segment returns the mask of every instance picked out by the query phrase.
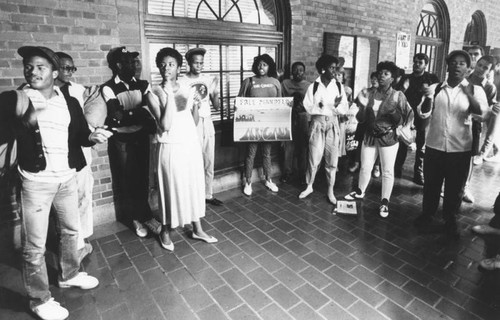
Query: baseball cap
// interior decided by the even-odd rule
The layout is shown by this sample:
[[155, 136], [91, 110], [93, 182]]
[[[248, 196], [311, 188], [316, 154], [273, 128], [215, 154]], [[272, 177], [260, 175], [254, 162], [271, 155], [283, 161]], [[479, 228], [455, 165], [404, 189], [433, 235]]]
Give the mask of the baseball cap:
[[54, 65], [55, 69], [59, 69], [60, 67], [60, 60], [58, 56], [50, 49], [46, 47], [40, 46], [22, 46], [24, 47], [20, 47], [17, 51], [19, 55], [25, 59], [35, 56], [40, 56], [46, 58], [50, 63]]
[[190, 58], [194, 55], [200, 55], [204, 56], [206, 52], [206, 49], [197, 47], [199, 48], [193, 48], [186, 52], [185, 57], [189, 64]]
[[139, 54], [138, 52], [131, 52], [127, 50], [125, 46], [121, 46], [123, 47], [116, 47], [111, 49], [108, 53], [106, 58], [107, 58], [108, 65], [111, 67], [112, 66], [123, 59], [124, 58], [128, 56], [132, 58], [132, 59], [136, 58]]
[[458, 55], [461, 55], [465, 57], [467, 64], [468, 67], [472, 66], [471, 65], [471, 58], [467, 51], [461, 50], [454, 50], [449, 53], [446, 59], [447, 64], [449, 63], [452, 58]]

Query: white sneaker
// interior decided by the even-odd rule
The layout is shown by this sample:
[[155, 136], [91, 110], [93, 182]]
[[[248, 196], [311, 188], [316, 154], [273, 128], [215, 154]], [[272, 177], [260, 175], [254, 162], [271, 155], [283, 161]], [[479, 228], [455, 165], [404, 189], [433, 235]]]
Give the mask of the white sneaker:
[[277, 186], [271, 181], [273, 180], [266, 180], [265, 186], [270, 190], [273, 192], [278, 192], [279, 190]]
[[143, 238], [147, 236], [148, 232], [147, 228], [141, 223], [139, 221], [135, 220], [133, 220], [133, 226], [135, 230], [137, 236]]
[[473, 160], [473, 164], [475, 165], [479, 165], [483, 163], [483, 156], [481, 155], [476, 155], [478, 156], [474, 156]]
[[389, 213], [389, 210], [387, 205], [381, 205], [379, 209], [379, 213], [382, 218], [384, 218], [388, 217]]
[[355, 191], [354, 191], [344, 196], [345, 201], [346, 200], [351, 201], [358, 199], [363, 199], [365, 195], [364, 193], [359, 194]]
[[243, 193], [248, 196], [251, 196], [252, 194], [252, 188], [251, 183], [245, 183], [244, 190], [243, 188]]
[[300, 193], [298, 197], [299, 199], [303, 199], [307, 197], [313, 192], [313, 188], [310, 186], [308, 186], [305, 190]]
[[32, 311], [40, 318], [44, 320], [63, 320], [68, 318], [69, 314], [68, 310], [65, 308], [60, 306], [59, 302], [54, 301], [54, 298], [51, 298], [46, 302], [33, 308]]
[[99, 282], [97, 278], [90, 276], [85, 272], [79, 272], [75, 277], [66, 281], [59, 281], [58, 283], [60, 288], [64, 288], [77, 287], [84, 290], [92, 289], [98, 286]]

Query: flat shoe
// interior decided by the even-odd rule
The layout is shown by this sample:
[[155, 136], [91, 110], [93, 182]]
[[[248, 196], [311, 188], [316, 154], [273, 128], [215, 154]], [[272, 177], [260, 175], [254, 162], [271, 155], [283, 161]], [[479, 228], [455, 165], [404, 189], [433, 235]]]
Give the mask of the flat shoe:
[[312, 187], [311, 189], [306, 189], [300, 193], [298, 197], [299, 199], [303, 199], [309, 196], [313, 191]]
[[478, 234], [485, 235], [499, 235], [500, 237], [500, 229], [492, 227], [488, 225], [477, 225], [472, 227], [472, 231]]
[[174, 250], [174, 244], [172, 240], [170, 238], [170, 244], [167, 244], [163, 242], [163, 239], [160, 233], [159, 237], [160, 243], [163, 248], [169, 251], [173, 252]]
[[205, 237], [201, 237], [197, 235], [193, 232], [192, 234], [192, 238], [196, 240], [200, 240], [205, 242], [208, 243], [215, 243], [219, 241], [214, 237], [212, 236]]

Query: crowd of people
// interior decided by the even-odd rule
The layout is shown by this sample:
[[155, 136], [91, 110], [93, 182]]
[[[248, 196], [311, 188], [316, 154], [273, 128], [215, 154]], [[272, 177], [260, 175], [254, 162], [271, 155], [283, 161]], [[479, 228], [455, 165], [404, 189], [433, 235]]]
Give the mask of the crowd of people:
[[[124, 47], [112, 48], [106, 56], [112, 78], [100, 86], [85, 87], [71, 80], [77, 69], [71, 56], [45, 47], [25, 46], [17, 50], [23, 60], [25, 83], [16, 90], [1, 93], [0, 120], [9, 127], [18, 147], [18, 171], [20, 178], [22, 237], [22, 272], [31, 310], [41, 319], [66, 319], [69, 314], [50, 294], [44, 254], [50, 215], [54, 217], [59, 239], [59, 287], [89, 289], [99, 286], [98, 279], [80, 271], [80, 262], [94, 250], [87, 239], [93, 234], [91, 148], [96, 143], [107, 143], [118, 217], [140, 237], [155, 234], [164, 250], [174, 251], [174, 244], [169, 234], [173, 228], [192, 224], [191, 238], [215, 244], [217, 239], [204, 231], [201, 220], [205, 215], [206, 205], [224, 205], [213, 195], [215, 132], [210, 110], [219, 108], [218, 79], [203, 73], [205, 48], [193, 48], [184, 55], [189, 71], [182, 76], [183, 55], [169, 46], [158, 51], [155, 61], [162, 79], [161, 84], [151, 86], [148, 81], [139, 79], [141, 65], [137, 52], [130, 52]], [[304, 79], [306, 66], [301, 62], [292, 63], [291, 78], [279, 81], [275, 61], [267, 53], [255, 57], [252, 66], [253, 76], [243, 81], [238, 95], [242, 97], [293, 97], [291, 125], [294, 140], [282, 142], [283, 167], [281, 181], [285, 183], [294, 180], [305, 188], [297, 195], [302, 200], [312, 194], [317, 173], [323, 162], [327, 185], [326, 198], [335, 208], [337, 201], [334, 190], [339, 158], [348, 155], [351, 173], [359, 172], [358, 184], [344, 198], [350, 202], [363, 199], [371, 178], [381, 176], [380, 217], [388, 218], [390, 200], [395, 178], [399, 178], [409, 149], [412, 145], [416, 151], [413, 181], [423, 187], [422, 213], [413, 223], [422, 232], [437, 230], [454, 239], [460, 236], [456, 220], [462, 201], [475, 201], [467, 188], [475, 165], [498, 158], [498, 88], [500, 76], [500, 60], [487, 54], [479, 47], [471, 47], [469, 51], [455, 50], [446, 57], [447, 75], [443, 80], [428, 72], [429, 56], [418, 52], [413, 58], [413, 72], [407, 75], [391, 61], [382, 61], [370, 76], [371, 87], [362, 89], [353, 99], [352, 89], [345, 85], [346, 72], [339, 58], [327, 54], [320, 56], [315, 65], [319, 76], [311, 83]], [[272, 180], [271, 142], [251, 142], [246, 144], [243, 180], [243, 194], [252, 196], [252, 175], [257, 148], [261, 146], [265, 188], [279, 193], [278, 185]], [[149, 184], [150, 148], [152, 144], [158, 189], [159, 218], [155, 217], [149, 203]], [[473, 231], [479, 234], [500, 235], [500, 194], [494, 206], [495, 216], [488, 225], [474, 226]], [[500, 256], [482, 260], [480, 265], [487, 270], [500, 269]], [[443, 225], [434, 222], [441, 196], [443, 200]]]

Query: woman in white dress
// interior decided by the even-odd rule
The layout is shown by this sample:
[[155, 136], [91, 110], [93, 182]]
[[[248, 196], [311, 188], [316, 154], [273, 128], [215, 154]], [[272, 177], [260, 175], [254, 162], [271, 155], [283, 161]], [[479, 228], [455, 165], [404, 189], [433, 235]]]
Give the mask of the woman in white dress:
[[192, 222], [193, 228], [192, 238], [211, 243], [217, 242], [217, 239], [209, 235], [203, 231], [200, 219], [205, 216], [205, 207], [204, 172], [202, 154], [196, 128], [198, 118], [198, 111], [197, 104], [193, 102], [194, 97], [189, 87], [180, 86], [177, 80], [182, 63], [182, 57], [177, 50], [170, 48], [162, 48], [156, 56], [156, 63], [163, 80], [161, 84], [153, 87], [152, 92], [148, 94], [148, 105], [158, 124], [159, 131], [157, 137], [159, 144], [157, 155], [160, 215], [162, 224], [162, 230], [159, 237], [162, 247], [173, 252], [174, 245], [170, 238], [169, 230]]

